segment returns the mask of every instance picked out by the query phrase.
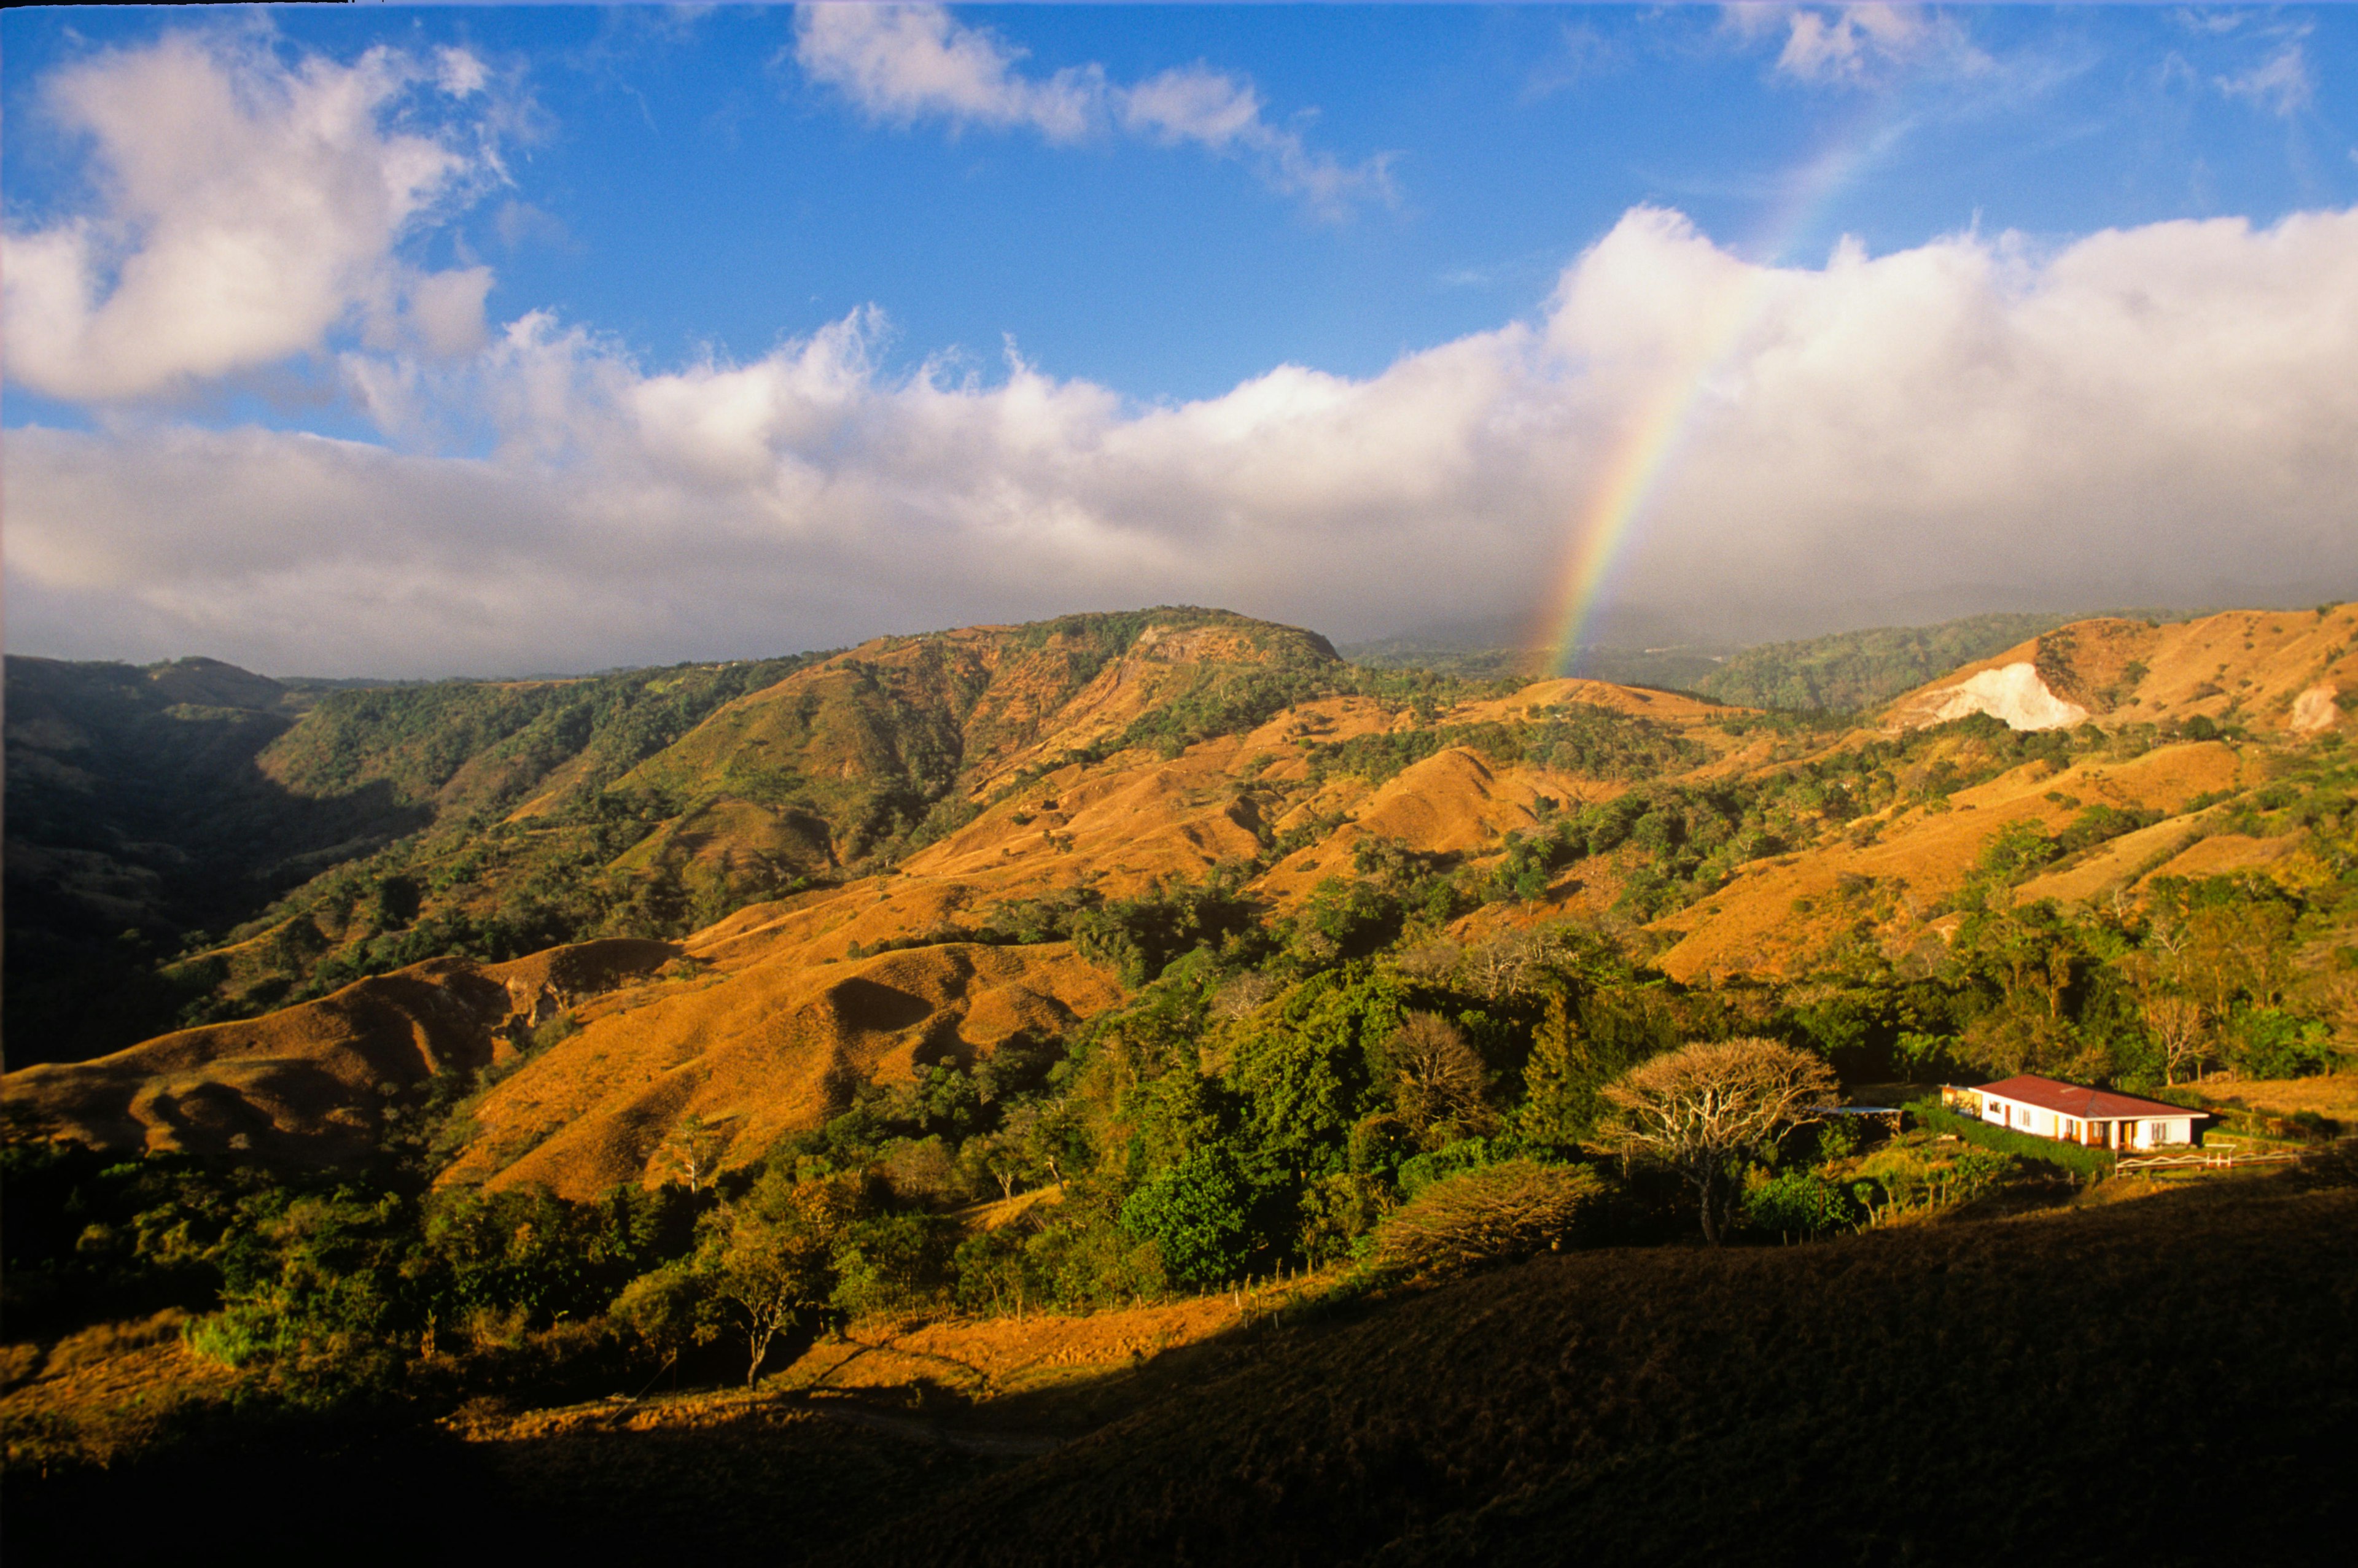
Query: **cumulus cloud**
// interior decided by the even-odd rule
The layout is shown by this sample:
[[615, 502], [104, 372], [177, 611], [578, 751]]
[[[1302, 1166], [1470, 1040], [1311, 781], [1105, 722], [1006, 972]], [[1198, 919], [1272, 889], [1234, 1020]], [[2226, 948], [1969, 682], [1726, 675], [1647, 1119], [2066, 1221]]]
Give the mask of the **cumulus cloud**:
[[872, 119], [903, 125], [937, 119], [953, 128], [1031, 129], [1053, 143], [1071, 144], [1116, 129], [1247, 161], [1276, 189], [1303, 196], [1322, 211], [1338, 212], [1362, 196], [1389, 199], [1392, 192], [1386, 158], [1348, 167], [1308, 146], [1296, 131], [1269, 122], [1260, 94], [1248, 83], [1203, 65], [1172, 70], [1127, 87], [1110, 82], [1101, 66], [1069, 67], [1046, 77], [1028, 76], [1020, 69], [1026, 53], [983, 29], [966, 27], [939, 5], [804, 5], [797, 9], [795, 59], [810, 80], [836, 89]]
[[102, 200], [95, 211], [8, 233], [0, 241], [8, 373], [21, 385], [59, 397], [102, 403], [153, 397], [323, 349], [332, 330], [354, 325], [383, 341], [406, 338], [433, 351], [463, 352], [479, 341], [488, 275], [477, 269], [433, 273], [403, 259], [399, 247], [427, 218], [480, 190], [497, 168], [487, 147], [390, 123], [395, 108], [421, 92], [464, 99], [486, 92], [487, 71], [472, 54], [448, 48], [427, 61], [380, 48], [344, 66], [315, 57], [287, 70], [253, 38], [175, 36], [146, 48], [103, 53], [60, 71], [47, 85], [41, 104], [65, 129], [88, 138]]
[[882, 368], [882, 317], [866, 310], [758, 360], [650, 370], [594, 333], [538, 313], [512, 324], [431, 395], [463, 401], [496, 433], [491, 456], [457, 458], [263, 430], [11, 431], [5, 467], [10, 627], [18, 645], [85, 656], [208, 652], [271, 668], [406, 673], [577, 667], [833, 644], [876, 633], [1160, 601], [1217, 602], [1350, 636], [1535, 601], [1562, 569], [1576, 525], [1649, 409], [1669, 409], [1682, 431], [1634, 527], [1619, 579], [1622, 599], [1734, 635], [1769, 635], [1941, 592], [2059, 605], [2358, 593], [2358, 211], [2299, 214], [2265, 230], [2231, 219], [2102, 232], [2046, 254], [2005, 237], [1959, 236], [1877, 257], [1846, 245], [1820, 267], [1761, 267], [1719, 247], [1674, 211], [1639, 208], [1567, 266], [1541, 314], [1414, 354], [1364, 380], [1283, 364], [1215, 398], [1147, 409], [1013, 358], [993, 382]]

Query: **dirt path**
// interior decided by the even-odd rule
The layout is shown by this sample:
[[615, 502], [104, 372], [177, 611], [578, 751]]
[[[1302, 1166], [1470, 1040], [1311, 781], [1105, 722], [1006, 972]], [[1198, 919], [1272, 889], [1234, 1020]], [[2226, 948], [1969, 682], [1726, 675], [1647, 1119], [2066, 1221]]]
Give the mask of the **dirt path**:
[[1066, 1440], [1052, 1434], [961, 1430], [919, 1417], [897, 1415], [834, 1401], [816, 1400], [806, 1407], [817, 1415], [892, 1435], [932, 1443], [957, 1452], [990, 1457], [1028, 1457], [1050, 1452]]

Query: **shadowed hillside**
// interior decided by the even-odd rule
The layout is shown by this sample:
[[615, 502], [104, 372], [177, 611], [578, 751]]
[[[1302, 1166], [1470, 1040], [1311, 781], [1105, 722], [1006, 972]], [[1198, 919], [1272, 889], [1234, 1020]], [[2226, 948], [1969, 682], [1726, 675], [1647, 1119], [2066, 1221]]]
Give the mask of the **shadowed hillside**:
[[[1041, 1366], [1067, 1341], [1150, 1328], [1148, 1314], [945, 1326], [922, 1341], [960, 1357], [988, 1336], [983, 1368], [912, 1354], [839, 1390], [791, 1376], [753, 1393], [665, 1396], [525, 1411], [491, 1399], [429, 1430], [288, 1417], [248, 1429], [189, 1411], [190, 1441], [105, 1471], [12, 1467], [5, 1482], [12, 1557], [40, 1564], [83, 1554], [93, 1514], [139, 1488], [107, 1539], [124, 1552], [187, 1549], [225, 1530], [220, 1501], [266, 1474], [289, 1491], [278, 1532], [237, 1531], [239, 1556], [260, 1564], [308, 1561], [317, 1535], [383, 1511], [384, 1493], [466, 1498], [462, 1531], [443, 1509], [395, 1509], [369, 1539], [465, 1563], [577, 1548], [619, 1563], [677, 1562], [682, 1554], [836, 1564], [1906, 1561], [2209, 1561], [2236, 1552], [2262, 1519], [2287, 1561], [2325, 1561], [2358, 1521], [2344, 1471], [2358, 1423], [2358, 1353], [2345, 1330], [2358, 1271], [2358, 1195], [2260, 1180], [2014, 1220], [1900, 1227], [1806, 1248], [1627, 1249], [1550, 1257], [1452, 1285], [1162, 1343], [1040, 1387], [992, 1392], [989, 1365]], [[177, 1347], [131, 1353], [85, 1372], [153, 1393]], [[858, 1351], [850, 1339], [812, 1352], [814, 1368]], [[1165, 1310], [1225, 1317], [1225, 1299]]]
[[323, 683], [280, 683], [204, 658], [140, 667], [10, 656], [6, 662], [6, 966], [5, 1029], [10, 1063], [78, 1059], [126, 1044], [168, 1024], [191, 990], [157, 972], [189, 933], [235, 924], [327, 861], [362, 853], [422, 824], [424, 814], [382, 787], [307, 799], [265, 776], [255, 759], [333, 688]]
[[[390, 961], [351, 967], [334, 982], [460, 951], [502, 959], [547, 946], [573, 933], [535, 894], [514, 926], [479, 934], [471, 947], [445, 930], [411, 935], [438, 890], [395, 873], [366, 875], [354, 868], [407, 861], [419, 845], [465, 840], [554, 773], [593, 792], [739, 693], [774, 681], [801, 659], [645, 671], [572, 681], [453, 682], [398, 686], [269, 679], [204, 659], [136, 668], [9, 658], [6, 1044], [10, 1064], [79, 1060], [180, 1023], [245, 1015], [306, 993], [305, 979], [334, 954], [315, 911], [365, 938], [392, 932]], [[294, 907], [267, 908], [292, 887]]]
[[834, 1562], [876, 1563], [1717, 1562], [2195, 1559], [2232, 1549], [2263, 1519], [2284, 1542], [2339, 1541], [2358, 1520], [2343, 1470], [2358, 1425], [2358, 1357], [2345, 1319], [2358, 1280], [2358, 1194], [2184, 1194], [2057, 1217], [1877, 1233], [1826, 1246], [1741, 1252], [1618, 1252], [1555, 1258], [1376, 1309], [1350, 1325], [1281, 1335], [1236, 1376], [1177, 1393], [1120, 1423], [881, 1531]]

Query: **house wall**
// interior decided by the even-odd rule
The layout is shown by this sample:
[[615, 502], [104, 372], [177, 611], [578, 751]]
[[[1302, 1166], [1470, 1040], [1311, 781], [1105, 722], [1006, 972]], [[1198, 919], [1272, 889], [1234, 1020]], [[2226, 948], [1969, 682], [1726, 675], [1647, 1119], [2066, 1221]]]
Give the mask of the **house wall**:
[[[2034, 1135], [2075, 1141], [2089, 1124], [2038, 1108], [1987, 1095], [1980, 1095], [1981, 1119], [1988, 1124]], [[2157, 1118], [2121, 1121], [2121, 1145], [2141, 1151], [2193, 1143], [2193, 1118], [2190, 1116], [2179, 1118]], [[2100, 1142], [2109, 1142], [2104, 1122], [2094, 1123]]]

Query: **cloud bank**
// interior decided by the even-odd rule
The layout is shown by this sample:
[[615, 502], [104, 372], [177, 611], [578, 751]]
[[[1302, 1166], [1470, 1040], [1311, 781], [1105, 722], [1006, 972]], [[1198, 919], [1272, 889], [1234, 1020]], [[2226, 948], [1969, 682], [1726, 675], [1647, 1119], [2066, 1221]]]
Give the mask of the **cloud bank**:
[[[481, 172], [462, 140], [396, 130], [383, 61], [340, 79], [315, 66], [241, 98], [233, 61], [164, 46], [117, 68], [220, 74], [187, 90], [221, 139], [200, 180], [122, 179], [89, 215], [10, 239], [10, 373], [98, 408], [96, 430], [12, 429], [1, 474], [11, 648], [77, 657], [220, 656], [277, 673], [507, 673], [772, 653], [956, 624], [1161, 602], [1213, 603], [1359, 637], [1433, 620], [1540, 609], [1574, 544], [1569, 533], [1669, 377], [1682, 424], [1616, 575], [1619, 600], [1724, 636], [1781, 635], [1940, 600], [1952, 609], [2358, 597], [2358, 211], [2300, 213], [2266, 230], [2228, 219], [2101, 232], [2045, 253], [2006, 236], [1959, 235], [1877, 257], [1846, 245], [1818, 267], [1762, 268], [1719, 246], [1674, 211], [1641, 206], [1567, 265], [1534, 315], [1422, 351], [1364, 380], [1282, 364], [1212, 399], [1148, 407], [1014, 356], [996, 378], [882, 367], [889, 321], [871, 307], [757, 360], [649, 367], [590, 327], [535, 311], [486, 331], [473, 282], [402, 260], [414, 218]], [[377, 441], [117, 416], [122, 405], [297, 353], [331, 354]], [[320, 199], [254, 218], [264, 232], [334, 254], [305, 286], [250, 298], [239, 267], [184, 265], [178, 235], [243, 235], [223, 191], [257, 189], [308, 125], [317, 157], [292, 164]], [[17, 251], [70, 231], [126, 236], [111, 286], [20, 289]], [[207, 325], [151, 340], [102, 323], [154, 277]], [[392, 78], [439, 93], [439, 71]]]

